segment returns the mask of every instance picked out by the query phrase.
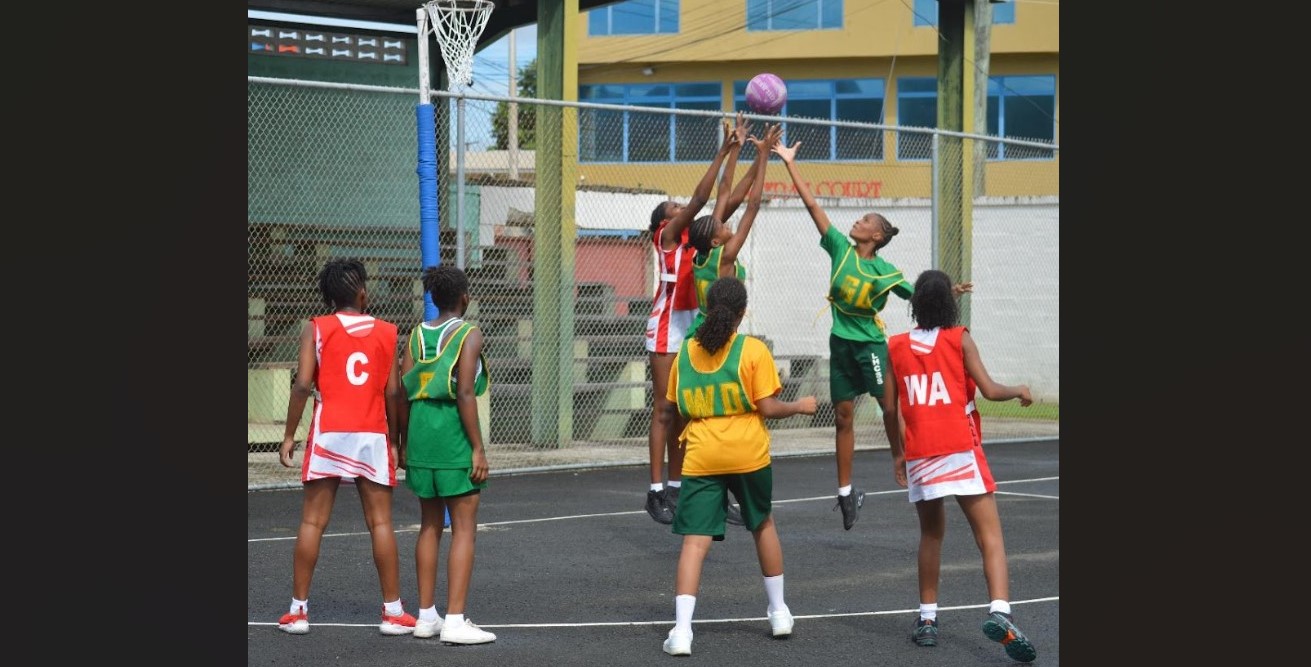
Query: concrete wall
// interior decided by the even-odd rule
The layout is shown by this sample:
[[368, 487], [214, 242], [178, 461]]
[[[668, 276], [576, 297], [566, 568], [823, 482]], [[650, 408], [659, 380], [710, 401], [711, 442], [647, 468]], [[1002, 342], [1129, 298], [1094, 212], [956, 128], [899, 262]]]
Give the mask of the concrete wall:
[[[973, 290], [970, 327], [992, 377], [1002, 383], [1028, 383], [1036, 397], [1059, 401], [1059, 199], [1051, 198], [993, 198], [976, 200], [973, 209]], [[749, 307], [742, 331], [770, 339], [776, 354], [828, 356], [827, 341], [831, 320], [826, 296], [829, 276], [829, 258], [818, 243], [820, 237], [808, 213], [796, 198], [769, 201], [759, 214], [740, 258], [746, 265]], [[932, 210], [928, 199], [824, 199], [820, 201], [834, 226], [847, 233], [856, 219], [872, 210], [883, 213], [900, 232], [880, 254], [902, 270], [912, 284], [920, 272], [932, 267]], [[657, 196], [582, 192], [578, 195], [576, 217], [579, 227], [644, 232]], [[496, 211], [532, 210], [532, 191], [526, 188], [482, 188], [482, 225], [494, 235]], [[905, 331], [912, 326], [908, 302], [893, 295], [881, 316], [890, 333]], [[649, 261], [639, 267], [624, 261], [607, 270], [628, 277], [636, 271], [651, 272]], [[590, 260], [579, 247], [578, 263], [600, 264], [599, 255]], [[739, 214], [729, 222], [735, 227]]]

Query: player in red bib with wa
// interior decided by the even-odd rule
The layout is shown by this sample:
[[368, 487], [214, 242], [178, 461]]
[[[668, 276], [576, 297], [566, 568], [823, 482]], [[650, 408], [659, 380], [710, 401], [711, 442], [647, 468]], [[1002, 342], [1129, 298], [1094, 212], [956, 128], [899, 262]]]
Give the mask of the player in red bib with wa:
[[404, 611], [400, 596], [398, 553], [392, 519], [392, 496], [398, 462], [398, 412], [404, 399], [397, 360], [397, 326], [367, 314], [367, 271], [359, 259], [328, 260], [318, 276], [320, 293], [331, 314], [313, 317], [301, 331], [297, 376], [290, 395], [280, 458], [282, 465], [292, 467], [296, 444], [295, 435], [309, 397], [315, 398], [301, 471], [304, 499], [293, 559], [293, 593], [290, 611], [279, 619], [279, 629], [292, 634], [308, 634], [308, 596], [323, 533], [329, 523], [338, 487], [343, 479], [354, 480], [372, 538], [372, 551], [381, 586], [383, 605], [380, 633], [391, 635], [412, 634], [417, 620]]
[[954, 495], [968, 522], [981, 553], [990, 603], [989, 614], [982, 627], [985, 636], [1004, 645], [1008, 657], [1025, 663], [1036, 659], [1036, 648], [1013, 622], [1009, 600], [1007, 563], [993, 480], [981, 445], [980, 420], [974, 401], [976, 387], [990, 401], [1020, 400], [1022, 407], [1033, 403], [1028, 385], [1004, 385], [991, 380], [968, 329], [957, 325], [959, 311], [950, 277], [942, 271], [928, 270], [919, 275], [909, 302], [916, 328], [888, 338], [891, 381], [884, 387], [891, 409], [884, 412], [884, 422], [890, 441], [895, 481], [909, 491], [909, 499], [916, 507], [920, 528], [918, 563], [920, 613], [911, 634], [913, 642], [921, 646], [936, 646], [938, 632], [937, 607], [941, 553], [946, 524], [944, 498]]

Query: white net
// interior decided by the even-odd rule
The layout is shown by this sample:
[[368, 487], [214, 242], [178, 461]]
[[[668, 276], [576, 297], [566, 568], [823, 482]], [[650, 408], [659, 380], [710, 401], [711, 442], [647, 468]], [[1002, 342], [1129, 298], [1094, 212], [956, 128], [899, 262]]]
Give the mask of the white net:
[[470, 86], [472, 82], [472, 66], [475, 46], [486, 25], [494, 5], [491, 0], [434, 0], [424, 5], [448, 72], [450, 86]]

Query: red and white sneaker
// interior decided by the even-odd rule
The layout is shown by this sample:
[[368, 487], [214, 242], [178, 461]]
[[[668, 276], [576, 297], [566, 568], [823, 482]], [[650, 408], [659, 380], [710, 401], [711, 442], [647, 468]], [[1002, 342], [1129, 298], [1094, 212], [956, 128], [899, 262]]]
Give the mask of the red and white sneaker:
[[387, 614], [385, 608], [383, 610], [382, 621], [379, 626], [380, 632], [385, 635], [405, 635], [414, 633], [416, 622], [416, 618], [408, 613], [403, 612], [399, 615], [393, 616]]
[[305, 634], [309, 632], [308, 616], [304, 607], [300, 607], [297, 613], [290, 613], [284, 614], [279, 620], [279, 629], [290, 634]]

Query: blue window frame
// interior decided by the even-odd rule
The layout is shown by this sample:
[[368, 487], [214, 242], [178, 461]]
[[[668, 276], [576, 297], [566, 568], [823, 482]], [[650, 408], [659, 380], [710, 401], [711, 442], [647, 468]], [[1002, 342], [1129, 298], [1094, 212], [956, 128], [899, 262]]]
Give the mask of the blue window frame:
[[[1055, 142], [1055, 91], [1056, 83], [1054, 75], [990, 77], [988, 83], [987, 114], [987, 134], [1008, 138]], [[987, 157], [994, 160], [1053, 159], [1055, 154], [1052, 150], [994, 142], [988, 142]]]
[[[937, 128], [937, 83], [935, 77], [907, 77], [897, 79], [897, 126]], [[927, 133], [897, 132], [896, 136], [898, 160], [927, 160], [931, 158], [932, 148], [932, 135]]]
[[[712, 159], [720, 143], [719, 117], [682, 116], [664, 113], [646, 113], [638, 111], [603, 110], [583, 108], [578, 112], [579, 162], [616, 162], [635, 163], [705, 161]], [[579, 101], [664, 109], [721, 110], [721, 84], [713, 83], [605, 84], [579, 86]]]
[[[913, 7], [913, 26], [938, 26], [938, 0], [914, 0]], [[1015, 2], [1004, 2], [1002, 3], [992, 3], [992, 24], [1015, 24]]]
[[679, 33], [679, 0], [626, 0], [621, 2], [588, 11], [589, 36], [637, 35]]
[[[882, 124], [886, 84], [883, 79], [840, 79], [836, 80], [787, 80], [788, 99], [780, 115], [785, 116]], [[878, 130], [785, 123], [783, 141], [788, 145], [801, 141], [797, 157], [806, 160], [851, 160], [874, 161], [883, 159], [883, 130]], [[745, 103], [746, 81], [734, 81], [734, 112], [755, 113]], [[738, 157], [743, 162], [754, 160], [756, 147], [748, 143]]]
[[747, 0], [747, 21], [746, 26], [748, 31], [811, 30], [824, 29], [841, 29], [843, 25], [843, 0]]

